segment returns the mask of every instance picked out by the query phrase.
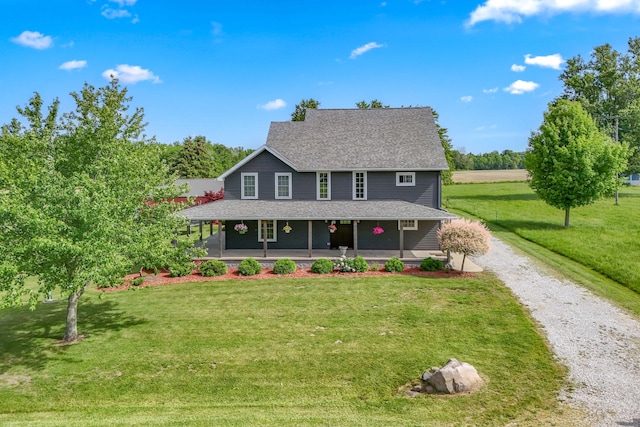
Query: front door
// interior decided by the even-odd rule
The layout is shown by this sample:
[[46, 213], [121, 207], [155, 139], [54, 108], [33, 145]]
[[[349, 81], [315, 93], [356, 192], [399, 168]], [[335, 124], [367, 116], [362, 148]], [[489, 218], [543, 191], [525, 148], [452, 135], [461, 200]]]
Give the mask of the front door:
[[353, 249], [353, 226], [352, 221], [339, 221], [335, 224], [337, 227], [336, 231], [330, 235], [330, 249], [336, 248], [336, 249], [340, 246], [346, 246]]

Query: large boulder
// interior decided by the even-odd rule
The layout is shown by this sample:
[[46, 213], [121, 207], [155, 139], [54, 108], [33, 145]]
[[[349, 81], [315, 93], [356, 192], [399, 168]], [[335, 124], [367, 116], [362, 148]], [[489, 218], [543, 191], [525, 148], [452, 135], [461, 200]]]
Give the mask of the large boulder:
[[423, 374], [422, 379], [429, 385], [438, 392], [450, 394], [473, 391], [478, 388], [482, 384], [482, 380], [479, 376], [477, 370], [471, 365], [452, 358], [441, 368], [430, 375]]

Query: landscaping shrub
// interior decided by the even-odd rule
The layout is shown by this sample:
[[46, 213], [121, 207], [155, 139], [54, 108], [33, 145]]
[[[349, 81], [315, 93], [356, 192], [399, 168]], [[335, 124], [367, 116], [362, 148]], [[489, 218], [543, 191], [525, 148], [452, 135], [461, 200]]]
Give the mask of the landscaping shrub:
[[366, 260], [362, 257], [361, 256], [357, 256], [352, 260], [352, 265], [356, 272], [361, 272], [359, 273], [365, 272], [369, 270], [369, 265]]
[[375, 272], [379, 271], [380, 267], [377, 263], [373, 262], [375, 263], [370, 264], [370, 271], [377, 271]]
[[262, 266], [255, 259], [250, 257], [251, 258], [247, 258], [240, 262], [238, 269], [239, 274], [243, 276], [249, 276], [259, 274], [262, 270]]
[[210, 277], [211, 276], [218, 276], [223, 275], [227, 273], [227, 266], [223, 261], [219, 260], [208, 260], [199, 264], [198, 268], [202, 276]]
[[279, 275], [284, 274], [290, 274], [295, 272], [297, 268], [295, 262], [290, 259], [286, 258], [281, 258], [283, 259], [279, 259], [274, 263], [273, 270], [274, 273]]
[[168, 269], [170, 277], [182, 277], [190, 275], [195, 266], [195, 265], [192, 261], [187, 263], [176, 263], [170, 264]]
[[144, 282], [144, 277], [140, 276], [135, 278], [131, 281], [131, 284], [134, 286], [139, 286], [143, 284]]
[[318, 274], [328, 274], [333, 272], [334, 268], [334, 264], [331, 260], [324, 258], [320, 258], [314, 262], [311, 267], [311, 272]]
[[384, 269], [388, 272], [402, 272], [404, 269], [404, 264], [399, 258], [395, 257], [394, 257], [390, 259], [384, 264]]
[[353, 259], [348, 258], [345, 256], [341, 256], [335, 263], [335, 267], [337, 268], [339, 272], [348, 273], [354, 272], [356, 271], [353, 265]]
[[430, 258], [426, 258], [421, 262], [420, 266], [420, 270], [425, 271], [438, 271], [443, 269], [444, 268], [443, 263], [439, 260], [428, 257]]

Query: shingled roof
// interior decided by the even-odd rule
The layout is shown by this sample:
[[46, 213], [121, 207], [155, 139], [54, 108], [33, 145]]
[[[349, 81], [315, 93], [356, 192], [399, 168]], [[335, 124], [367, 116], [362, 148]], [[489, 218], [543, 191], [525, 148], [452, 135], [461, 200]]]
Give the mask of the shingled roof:
[[307, 109], [305, 121], [272, 122], [270, 128], [266, 144], [224, 173], [218, 179], [224, 179], [240, 167], [262, 152], [268, 151], [299, 172], [367, 170], [420, 171], [430, 171], [447, 170], [448, 167], [431, 108], [426, 107], [414, 108], [346, 109]]

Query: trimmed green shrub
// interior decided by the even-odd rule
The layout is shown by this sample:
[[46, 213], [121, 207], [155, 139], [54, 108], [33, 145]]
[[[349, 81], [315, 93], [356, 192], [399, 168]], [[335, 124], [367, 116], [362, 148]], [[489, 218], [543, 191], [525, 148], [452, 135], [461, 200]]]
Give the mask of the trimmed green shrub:
[[297, 268], [295, 262], [290, 259], [286, 258], [281, 258], [283, 259], [279, 259], [274, 263], [273, 270], [274, 273], [279, 275], [286, 274], [290, 274], [295, 272]]
[[170, 277], [182, 277], [190, 275], [195, 266], [194, 262], [189, 262], [187, 263], [176, 263], [170, 264], [168, 269]]
[[399, 258], [395, 257], [394, 257], [390, 259], [385, 263], [384, 268], [387, 272], [402, 272], [404, 269], [404, 264]]
[[355, 270], [357, 272], [361, 272], [359, 273], [365, 272], [369, 270], [369, 265], [366, 260], [362, 257], [361, 256], [357, 256], [353, 259], [352, 264], [352, 266]]
[[351, 273], [356, 271], [353, 265], [353, 259], [348, 258], [345, 256], [341, 256], [335, 263], [335, 267], [337, 268], [339, 272], [346, 273]]
[[227, 266], [223, 261], [219, 260], [208, 260], [199, 264], [198, 268], [202, 276], [210, 277], [213, 276], [218, 276], [223, 275], [227, 273]]
[[239, 274], [243, 276], [249, 276], [259, 274], [262, 270], [262, 266], [255, 259], [250, 257], [251, 258], [247, 258], [240, 262], [238, 269]]
[[311, 267], [311, 272], [318, 274], [328, 274], [333, 272], [334, 268], [334, 264], [331, 260], [324, 258], [320, 258], [314, 262]]
[[379, 271], [380, 267], [377, 263], [373, 262], [375, 263], [370, 264], [370, 271], [374, 271], [375, 272]]
[[140, 276], [135, 278], [131, 281], [131, 284], [134, 286], [139, 286], [143, 284], [144, 282], [144, 277]]
[[439, 260], [428, 257], [423, 260], [420, 265], [420, 270], [425, 271], [438, 271], [443, 270], [444, 267], [442, 262]]

